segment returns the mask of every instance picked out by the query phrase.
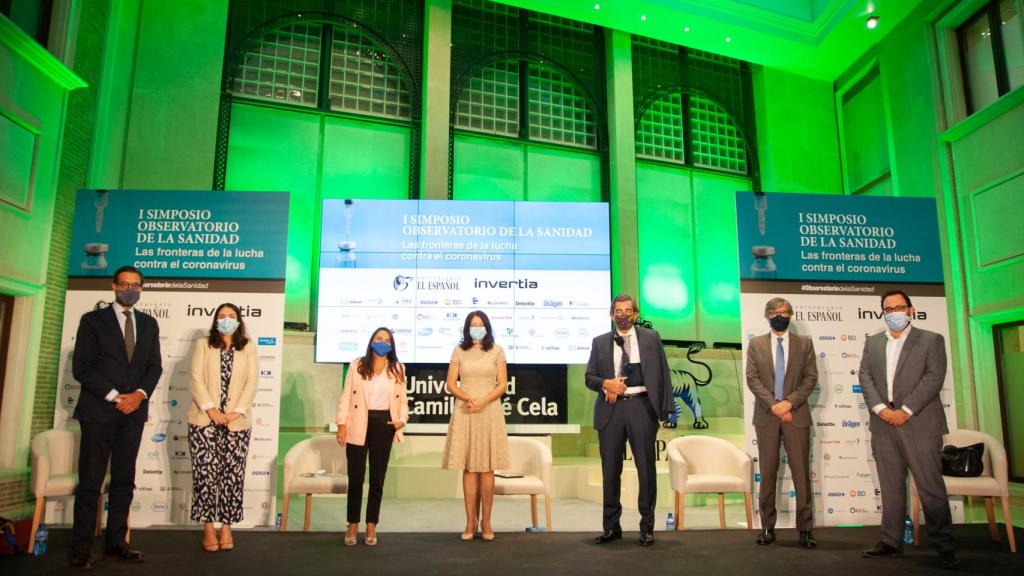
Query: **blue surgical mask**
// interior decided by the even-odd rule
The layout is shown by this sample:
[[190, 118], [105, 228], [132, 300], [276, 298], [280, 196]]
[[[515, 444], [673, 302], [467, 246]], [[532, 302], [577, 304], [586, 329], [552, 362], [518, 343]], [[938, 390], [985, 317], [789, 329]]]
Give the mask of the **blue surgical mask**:
[[371, 348], [374, 354], [382, 357], [387, 356], [391, 352], [392, 348], [391, 344], [381, 341], [376, 341], [371, 343]]
[[237, 329], [240, 323], [235, 318], [229, 317], [226, 317], [217, 319], [217, 331], [223, 335], [232, 335]]
[[469, 333], [470, 337], [475, 341], [480, 341], [484, 339], [487, 335], [487, 331], [485, 327], [469, 327]]
[[886, 314], [884, 318], [887, 325], [893, 332], [900, 332], [909, 324], [910, 318], [906, 312], [891, 312], [893, 313]]

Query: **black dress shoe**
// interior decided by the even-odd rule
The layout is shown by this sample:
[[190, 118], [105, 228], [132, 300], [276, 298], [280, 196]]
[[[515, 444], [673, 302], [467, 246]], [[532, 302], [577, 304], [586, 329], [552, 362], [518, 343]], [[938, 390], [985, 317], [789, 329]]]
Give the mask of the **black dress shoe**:
[[614, 530], [606, 530], [600, 535], [595, 538], [595, 543], [599, 544], [603, 544], [618, 540], [622, 538], [622, 533], [621, 529], [616, 529]]
[[776, 539], [775, 533], [773, 529], [763, 529], [759, 535], [757, 539], [757, 545], [769, 545], [773, 543]]
[[93, 569], [93, 565], [89, 554], [79, 555], [81, 554], [72, 554], [71, 565], [74, 568], [84, 571], [88, 571]]
[[939, 566], [944, 569], [953, 570], [958, 569], [960, 565], [958, 557], [954, 551], [950, 550], [951, 551], [943, 551], [939, 552]]
[[129, 548], [127, 545], [122, 544], [122, 545], [112, 548], [107, 548], [105, 552], [106, 555], [116, 557], [122, 560], [132, 562], [142, 562], [144, 559], [144, 555], [141, 551]]
[[652, 532], [641, 532], [638, 539], [638, 542], [640, 546], [648, 547], [653, 545], [655, 541], [654, 537]]
[[902, 553], [901, 549], [889, 545], [884, 542], [880, 541], [873, 548], [863, 551], [863, 557], [870, 558], [875, 558], [889, 556]]
[[810, 530], [800, 531], [799, 538], [799, 542], [802, 547], [807, 548], [816, 548], [817, 544], [816, 540], [814, 539]]

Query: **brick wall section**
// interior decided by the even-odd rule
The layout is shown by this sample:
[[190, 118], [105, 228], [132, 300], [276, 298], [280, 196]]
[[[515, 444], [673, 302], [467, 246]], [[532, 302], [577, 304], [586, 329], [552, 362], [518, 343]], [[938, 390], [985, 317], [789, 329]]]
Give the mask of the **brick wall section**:
[[61, 155], [58, 188], [53, 217], [46, 285], [46, 300], [31, 431], [33, 435], [52, 426], [55, 402], [58, 398], [58, 372], [68, 265], [71, 249], [70, 242], [76, 191], [85, 187], [95, 122], [97, 89], [100, 81], [104, 45], [110, 1], [82, 2], [79, 36], [75, 54], [74, 71], [89, 84], [88, 88], [77, 90], [70, 93]]
[[10, 479], [4, 482], [0, 483], [0, 516], [7, 518], [17, 519], [21, 517], [31, 516], [32, 507], [34, 504], [34, 498], [29, 489], [29, 479], [27, 475], [18, 479]]
[[[46, 277], [46, 299], [36, 385], [35, 400], [32, 412], [31, 433], [33, 437], [39, 432], [52, 427], [55, 402], [58, 397], [58, 370], [67, 276], [66, 272], [70, 255], [70, 240], [76, 191], [85, 186], [95, 123], [97, 90], [101, 77], [103, 54], [111, 0], [82, 2], [73, 70], [90, 85], [69, 94], [63, 139]], [[0, 480], [0, 515], [6, 516], [20, 513], [33, 504], [26, 476]]]

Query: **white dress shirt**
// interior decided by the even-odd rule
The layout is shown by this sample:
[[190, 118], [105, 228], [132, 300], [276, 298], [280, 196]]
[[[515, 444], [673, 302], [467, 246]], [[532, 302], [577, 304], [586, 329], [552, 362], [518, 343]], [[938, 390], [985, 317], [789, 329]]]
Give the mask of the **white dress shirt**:
[[[894, 337], [888, 329], [885, 333], [887, 338], [886, 347], [886, 367], [887, 389], [888, 395], [887, 400], [891, 406], [893, 398], [894, 379], [900, 355], [910, 333], [912, 328], [909, 324], [900, 335], [899, 337]], [[887, 407], [885, 403], [880, 403], [872, 407], [872, 411], [877, 414]], [[913, 411], [904, 404], [901, 408], [908, 414], [913, 415]]]
[[[121, 305], [115, 300], [112, 304], [121, 332], [123, 338], [125, 334], [125, 329], [127, 317], [123, 312], [129, 311], [132, 317], [133, 331], [133, 340], [137, 343], [137, 319], [134, 308], [127, 308]], [[106, 395], [105, 399], [110, 402], [115, 402], [120, 393], [117, 389], [113, 389]], [[137, 390], [148, 400], [148, 395], [145, 390], [139, 389]]]
[[[625, 340], [628, 339], [630, 352], [629, 359], [629, 364], [638, 364], [641, 362], [637, 337], [635, 327], [631, 326], [630, 330], [625, 333], [621, 333], [616, 328], [616, 334]], [[613, 356], [615, 372], [616, 376], [621, 374], [623, 349], [614, 338], [613, 340], [614, 352]], [[631, 395], [646, 392], [646, 386], [627, 386], [624, 395]]]

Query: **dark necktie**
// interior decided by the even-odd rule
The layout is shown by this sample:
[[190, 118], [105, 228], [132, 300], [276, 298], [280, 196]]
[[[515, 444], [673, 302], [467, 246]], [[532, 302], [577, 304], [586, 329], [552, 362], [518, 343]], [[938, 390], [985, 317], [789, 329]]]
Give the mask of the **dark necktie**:
[[135, 333], [134, 329], [133, 316], [130, 310], [126, 310], [122, 313], [125, 315], [124, 340], [127, 355], [129, 362], [132, 360], [135, 346]]
[[623, 337], [622, 342], [622, 356], [620, 368], [620, 376], [627, 376], [629, 372], [631, 357], [630, 351], [631, 347], [631, 341], [628, 335]]

